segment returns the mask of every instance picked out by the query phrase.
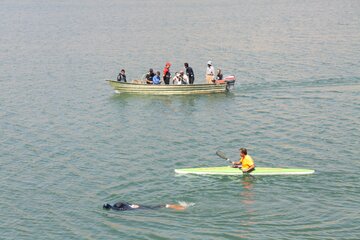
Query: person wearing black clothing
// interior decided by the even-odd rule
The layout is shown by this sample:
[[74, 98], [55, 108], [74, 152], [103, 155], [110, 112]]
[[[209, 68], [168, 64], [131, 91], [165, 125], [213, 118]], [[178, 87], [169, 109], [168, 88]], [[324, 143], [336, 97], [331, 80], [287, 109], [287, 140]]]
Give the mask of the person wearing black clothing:
[[110, 210], [109, 209], [120, 211], [123, 211], [141, 209], [154, 209], [165, 208], [166, 206], [166, 205], [148, 206], [139, 205], [135, 204], [131, 204], [122, 202], [118, 202], [112, 205], [108, 204], [104, 204], [103, 206], [103, 210], [104, 209]]
[[218, 69], [217, 71], [216, 80], [223, 80], [223, 75], [221, 69]]
[[187, 75], [189, 80], [189, 84], [193, 84], [195, 79], [194, 73], [192, 68], [190, 67], [189, 67], [188, 63], [184, 63], [184, 64], [186, 71], [186, 75]]
[[149, 84], [153, 84], [153, 81], [152, 80], [155, 75], [155, 74], [152, 68], [150, 68], [148, 73], [146, 75], [146, 83]]
[[117, 81], [122, 82], [127, 82], [126, 79], [125, 71], [126, 70], [122, 69], [117, 77]]
[[169, 62], [168, 61], [165, 65], [163, 72], [163, 80], [166, 85], [168, 85], [170, 81], [171, 75], [170, 71], [171, 63]]

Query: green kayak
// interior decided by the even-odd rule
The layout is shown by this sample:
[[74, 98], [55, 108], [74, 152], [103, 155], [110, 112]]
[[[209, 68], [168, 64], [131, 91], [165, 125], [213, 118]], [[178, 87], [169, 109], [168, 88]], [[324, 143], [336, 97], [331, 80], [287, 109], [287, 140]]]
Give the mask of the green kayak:
[[[225, 166], [223, 167], [218, 167], [196, 168], [175, 169], [175, 172], [179, 174], [188, 174], [209, 175], [243, 175], [243, 173], [240, 169], [236, 168], [233, 168], [229, 166]], [[314, 170], [309, 169], [291, 168], [272, 168], [256, 167], [256, 169], [249, 174], [254, 175], [299, 175], [312, 174], [316, 171]]]

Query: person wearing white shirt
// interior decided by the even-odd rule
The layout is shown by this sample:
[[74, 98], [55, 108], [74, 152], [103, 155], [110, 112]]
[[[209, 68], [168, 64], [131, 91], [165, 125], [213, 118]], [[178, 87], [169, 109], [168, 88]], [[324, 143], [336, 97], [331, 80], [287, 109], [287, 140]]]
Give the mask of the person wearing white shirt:
[[176, 73], [174, 78], [173, 79], [173, 84], [178, 85], [185, 84], [189, 84], [189, 80], [187, 76], [188, 75], [185, 75], [183, 70], [181, 70], [180, 73]]
[[173, 78], [173, 84], [176, 85], [181, 84], [181, 82], [179, 78], [180, 74], [177, 72], [175, 72], [175, 76]]
[[180, 72], [180, 76], [179, 77], [182, 85], [183, 84], [189, 84], [189, 79], [187, 75], [183, 73], [185, 72], [182, 70]]
[[209, 85], [210, 84], [214, 83], [215, 71], [211, 61], [208, 61], [207, 65], [206, 74], [206, 81]]

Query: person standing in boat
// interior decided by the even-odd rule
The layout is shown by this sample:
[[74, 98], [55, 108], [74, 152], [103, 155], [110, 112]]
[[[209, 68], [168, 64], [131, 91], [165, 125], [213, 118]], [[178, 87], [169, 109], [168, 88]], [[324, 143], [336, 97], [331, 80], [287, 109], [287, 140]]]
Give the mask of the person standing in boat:
[[148, 73], [146, 75], [146, 83], [149, 84], [153, 84], [152, 79], [153, 81], [153, 77], [155, 76], [155, 74], [152, 68], [150, 68]]
[[170, 70], [171, 63], [169, 62], [167, 62], [164, 68], [163, 73], [163, 77], [164, 83], [168, 85], [170, 82], [171, 75]]
[[118, 75], [117, 77], [117, 81], [122, 82], [127, 82], [126, 79], [125, 71], [123, 68]]
[[247, 149], [245, 148], [240, 148], [240, 157], [239, 162], [232, 162], [233, 166], [231, 167], [237, 168], [241, 168], [241, 170], [245, 173], [249, 173], [255, 170], [255, 165], [253, 160], [251, 156], [247, 154]]
[[214, 82], [215, 76], [215, 71], [211, 61], [208, 61], [207, 65], [206, 74], [206, 81], [208, 84], [212, 84]]
[[217, 80], [223, 80], [223, 76], [222, 71], [221, 69], [217, 69], [216, 81]]
[[161, 83], [160, 77], [160, 73], [161, 72], [157, 71], [155, 76], [153, 77], [152, 82], [154, 85], [160, 85]]
[[194, 73], [192, 68], [190, 67], [189, 67], [188, 63], [184, 63], [184, 67], [185, 67], [186, 74], [189, 80], [189, 84], [193, 84], [195, 79]]

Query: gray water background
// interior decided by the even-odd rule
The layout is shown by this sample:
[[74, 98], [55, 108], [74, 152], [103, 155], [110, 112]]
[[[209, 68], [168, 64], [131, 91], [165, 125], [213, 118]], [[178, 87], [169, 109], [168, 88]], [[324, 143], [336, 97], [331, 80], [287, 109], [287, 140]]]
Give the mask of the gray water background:
[[[162, 0], [108, 1], [16, 1], [2, 0], [0, 10], [0, 227], [1, 239], [360, 239], [359, 141], [360, 137], [360, 1], [237, 1], [233, 0], [217, 1]], [[128, 79], [138, 79], [150, 67], [161, 71], [166, 61], [172, 61], [171, 73], [180, 70], [188, 61], [196, 73], [196, 83], [203, 82], [207, 60], [212, 60], [216, 68], [222, 68], [225, 75], [234, 74], [237, 79], [236, 90], [229, 94], [195, 96], [136, 96], [115, 94], [104, 80], [114, 79], [121, 68], [126, 68]], [[278, 176], [250, 178], [232, 177], [175, 176], [174, 168], [227, 165], [213, 153], [220, 148], [232, 159], [238, 159], [238, 147], [247, 147], [258, 166], [281, 167], [303, 167], [317, 170], [313, 176]], [[102, 210], [102, 203], [117, 201], [153, 205], [183, 201], [196, 204], [182, 213], [169, 210], [118, 212]]]

